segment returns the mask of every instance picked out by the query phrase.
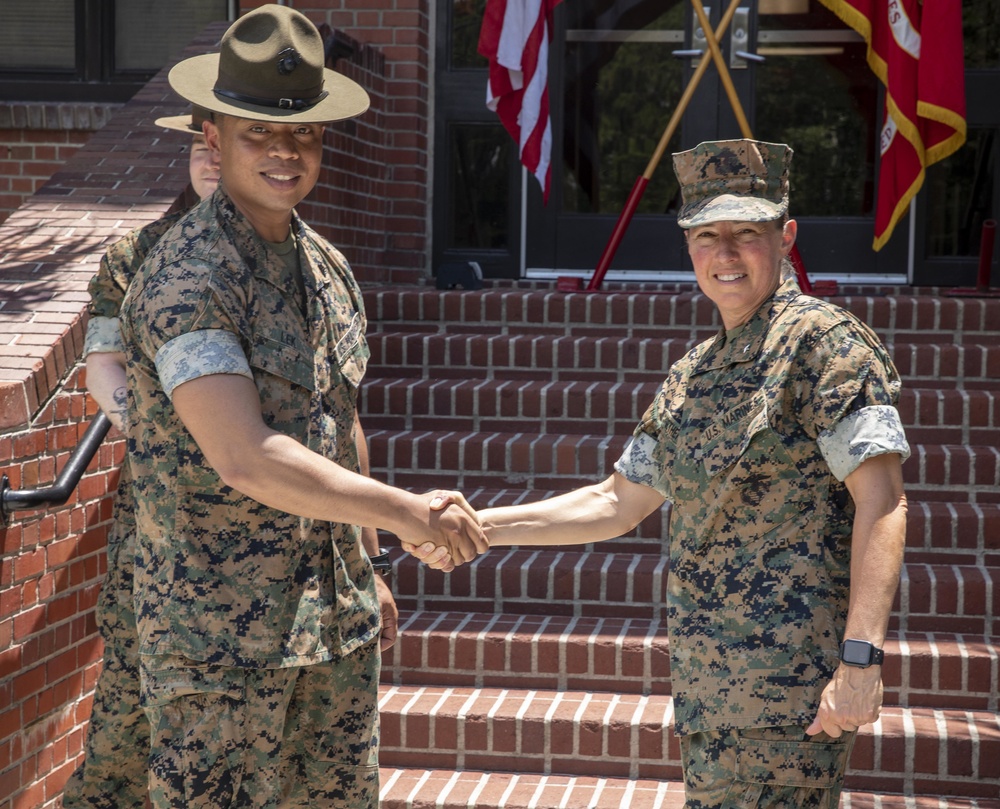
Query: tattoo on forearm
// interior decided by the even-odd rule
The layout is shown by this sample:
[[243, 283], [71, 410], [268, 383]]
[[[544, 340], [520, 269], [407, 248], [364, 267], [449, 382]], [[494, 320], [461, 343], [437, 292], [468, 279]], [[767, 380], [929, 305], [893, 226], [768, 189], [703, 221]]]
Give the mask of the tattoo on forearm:
[[120, 424], [123, 431], [127, 425], [127, 399], [125, 386], [120, 386], [113, 392], [114, 406], [113, 411], [110, 415], [115, 421], [115, 417]]

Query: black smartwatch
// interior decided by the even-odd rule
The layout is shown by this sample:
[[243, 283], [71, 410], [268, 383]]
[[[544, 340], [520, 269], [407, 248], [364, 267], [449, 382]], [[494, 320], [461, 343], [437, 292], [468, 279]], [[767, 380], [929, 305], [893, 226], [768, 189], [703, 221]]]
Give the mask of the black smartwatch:
[[884, 651], [875, 647], [871, 642], [857, 639], [847, 639], [840, 645], [840, 660], [844, 664], [860, 668], [867, 668], [873, 665], [881, 665], [884, 657]]
[[388, 551], [381, 551], [376, 555], [368, 557], [374, 570], [384, 576], [391, 572], [391, 563]]

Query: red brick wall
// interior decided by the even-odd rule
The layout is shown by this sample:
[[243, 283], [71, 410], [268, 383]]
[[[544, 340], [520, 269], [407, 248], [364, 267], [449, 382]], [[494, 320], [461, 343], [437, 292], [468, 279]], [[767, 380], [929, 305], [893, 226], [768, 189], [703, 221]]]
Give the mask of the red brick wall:
[[[429, 191], [429, 0], [313, 0], [295, 5], [315, 22], [352, 37], [358, 45], [356, 54], [340, 59], [335, 68], [362, 82], [372, 97], [372, 108], [357, 121], [335, 124], [328, 139], [328, 171], [301, 210], [306, 219], [344, 251], [362, 282], [422, 283], [430, 274]], [[115, 106], [56, 104], [11, 105], [0, 101], [0, 223], [46, 182], [111, 114]], [[263, 4], [260, 0], [242, 0], [241, 13]], [[336, 168], [347, 160], [347, 175]]]
[[38, 190], [89, 138], [93, 132], [102, 127], [119, 104], [95, 104], [0, 102], [0, 223]]
[[[117, 465], [124, 448], [121, 438], [104, 443], [67, 506], [44, 512], [17, 512], [8, 528], [0, 530], [0, 807], [50, 807], [74, 767], [82, 745], [101, 654], [101, 642], [96, 630], [93, 612], [105, 566], [104, 550], [111, 511], [111, 500], [105, 496], [117, 483]], [[74, 369], [27, 429], [0, 434], [0, 465], [14, 489], [49, 485], [76, 445], [94, 409], [81, 388], [81, 374]], [[80, 348], [83, 332], [78, 323], [63, 339], [63, 345]]]
[[[360, 42], [375, 46], [385, 59], [385, 97], [373, 98], [373, 110], [358, 120], [364, 124], [371, 124], [373, 111], [384, 142], [385, 223], [382, 265], [394, 281], [407, 283], [430, 277], [430, 177], [429, 173], [430, 61], [430, 0], [302, 0], [294, 5], [319, 25], [325, 23], [333, 30], [341, 31]], [[243, 2], [245, 8], [260, 4]]]
[[47, 181], [56, 170], [83, 145], [92, 133], [77, 131], [41, 131], [18, 129], [0, 130], [0, 224]]
[[343, 41], [354, 48], [353, 54], [337, 61], [335, 69], [365, 86], [371, 99], [370, 109], [358, 118], [331, 124], [325, 138], [324, 169], [314, 191], [297, 209], [303, 218], [345, 253], [359, 281], [371, 283], [413, 283], [419, 281], [419, 273], [411, 272], [412, 267], [395, 265], [387, 255], [392, 239], [391, 230], [397, 225], [388, 218], [391, 203], [387, 195], [387, 176], [393, 169], [387, 165], [385, 115], [386, 98], [385, 57], [375, 48], [347, 38]]
[[[71, 156], [39, 190], [0, 224], [0, 455], [0, 473], [7, 474], [14, 489], [51, 485], [95, 412], [79, 362], [85, 327], [86, 287], [106, 246], [136, 226], [160, 217], [184, 194], [187, 184], [186, 136], [153, 127], [154, 118], [183, 112], [187, 106], [167, 88], [165, 69]], [[0, 809], [55, 806], [63, 784], [80, 757], [101, 650], [92, 615], [105, 565], [104, 549], [123, 441], [112, 431], [68, 504], [34, 512], [15, 512], [9, 526], [0, 528]], [[335, 125], [327, 138], [327, 162], [314, 198], [302, 208], [307, 220], [329, 233], [351, 259], [362, 281], [410, 282], [420, 277], [425, 256], [392, 258], [399, 247], [390, 234], [396, 222], [389, 181], [395, 171], [387, 151], [383, 108], [389, 102], [382, 54], [364, 46], [337, 66], [357, 79], [372, 93], [373, 110], [358, 121]], [[223, 27], [205, 33], [187, 54], [209, 49]]]

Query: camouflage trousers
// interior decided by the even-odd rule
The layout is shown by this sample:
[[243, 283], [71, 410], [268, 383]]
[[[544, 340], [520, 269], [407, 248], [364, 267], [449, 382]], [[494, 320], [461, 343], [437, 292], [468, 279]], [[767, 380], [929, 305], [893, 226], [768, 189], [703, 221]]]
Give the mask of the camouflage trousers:
[[273, 807], [309, 807], [313, 809], [375, 809], [379, 802], [377, 686], [381, 659], [376, 641], [334, 662], [282, 669], [246, 669], [196, 664], [173, 655], [141, 659], [143, 699], [152, 732], [149, 772], [152, 807], [263, 809]]
[[139, 675], [133, 660], [137, 657], [134, 649], [123, 654], [112, 645], [106, 643], [102, 669], [97, 681], [86, 739], [84, 761], [70, 777], [63, 792], [63, 809], [132, 809], [144, 807], [147, 790], [147, 761], [149, 749], [149, 724], [139, 704]]
[[97, 680], [85, 745], [85, 760], [70, 777], [63, 792], [63, 809], [139, 809], [146, 805], [149, 743], [149, 724], [139, 702], [140, 684], [137, 627], [132, 600], [134, 557], [134, 529], [127, 521], [116, 521], [107, 548], [108, 571], [102, 586], [96, 612], [97, 622], [104, 644], [102, 668]]
[[822, 732], [808, 737], [800, 726], [785, 726], [694, 733], [680, 738], [687, 809], [837, 809], [843, 781], [856, 733], [846, 733], [835, 739]]

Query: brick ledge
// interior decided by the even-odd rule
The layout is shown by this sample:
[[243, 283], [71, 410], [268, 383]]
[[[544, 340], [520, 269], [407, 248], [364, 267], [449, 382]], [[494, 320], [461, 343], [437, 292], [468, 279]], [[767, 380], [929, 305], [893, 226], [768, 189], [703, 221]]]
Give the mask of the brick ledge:
[[0, 129], [62, 130], [67, 131], [96, 131], [102, 128], [116, 111], [124, 104], [113, 103], [23, 102], [0, 101]]

